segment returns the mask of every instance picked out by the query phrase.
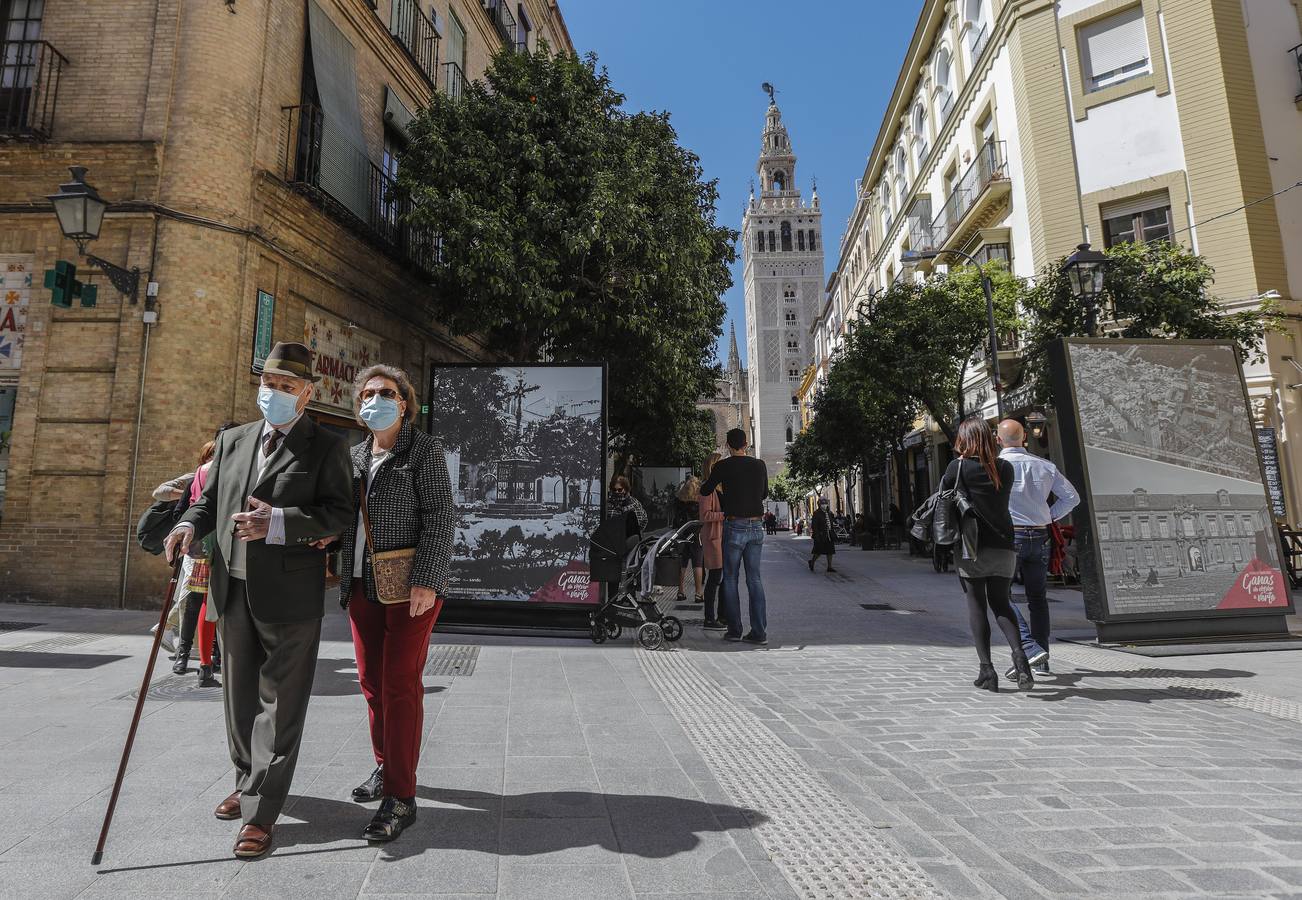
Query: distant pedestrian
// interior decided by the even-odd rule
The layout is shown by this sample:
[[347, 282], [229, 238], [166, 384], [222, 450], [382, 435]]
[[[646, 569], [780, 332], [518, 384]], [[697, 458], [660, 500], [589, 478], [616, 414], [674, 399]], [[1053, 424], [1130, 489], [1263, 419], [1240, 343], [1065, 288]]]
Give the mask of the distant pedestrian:
[[777, 529], [777, 515], [771, 511], [767, 511], [765, 514], [764, 519], [767, 534], [772, 535], [776, 535]]
[[[762, 522], [763, 502], [768, 497], [768, 477], [765, 462], [747, 454], [747, 433], [736, 427], [727, 433], [727, 443], [732, 455], [718, 462], [700, 489], [702, 496], [712, 494], [719, 487], [724, 488], [720, 499], [725, 518], [723, 532], [723, 575], [721, 592], [727, 629], [724, 636], [729, 641], [745, 641], [760, 645], [767, 645], [766, 604], [760, 568], [764, 533]], [[742, 636], [738, 578], [744, 560], [749, 606], [750, 631]]]
[[612, 479], [607, 500], [606, 519], [623, 518], [626, 522], [626, 535], [639, 534], [646, 528], [647, 514], [641, 503], [632, 495], [628, 479], [622, 475], [617, 475]]
[[984, 418], [970, 417], [960, 425], [954, 447], [957, 458], [950, 463], [941, 481], [940, 490], [957, 489], [972, 508], [960, 521], [960, 552], [956, 553], [957, 570], [967, 599], [970, 624], [980, 664], [980, 670], [974, 686], [998, 692], [998, 676], [991, 662], [989, 612], [992, 611], [1012, 650], [1018, 687], [1028, 691], [1034, 684], [1027, 658], [1021, 646], [1010, 598], [1010, 586], [1016, 563], [1012, 522], [1008, 506], [1014, 476], [1012, 464], [997, 457], [998, 451], [992, 430]]
[[[419, 406], [414, 388], [405, 372], [389, 365], [372, 365], [357, 375], [353, 390], [357, 420], [369, 429], [369, 436], [351, 449], [355, 512], [341, 538], [340, 603], [348, 610], [361, 690], [368, 706], [370, 733], [376, 768], [351, 794], [355, 802], [382, 801], [362, 836], [371, 841], [391, 841], [416, 820], [416, 772], [423, 732], [424, 690], [422, 679], [431, 633], [439, 616], [449, 576], [456, 513], [444, 450], [438, 439], [412, 425]], [[403, 584], [387, 584], [377, 557], [393, 551], [409, 551], [409, 569]]]
[[[700, 481], [693, 475], [689, 475], [681, 485], [675, 497], [673, 527], [677, 529], [699, 519]], [[703, 590], [704, 570], [702, 560], [702, 547], [699, 536], [689, 545], [688, 556], [683, 559], [680, 569], [677, 603], [687, 602], [685, 588], [689, 570], [694, 573], [694, 602], [703, 603]]]
[[[720, 502], [721, 487], [713, 493], [699, 498], [699, 517], [702, 523], [700, 535], [702, 548], [702, 560], [706, 573], [704, 588], [704, 629], [709, 630], [726, 630], [727, 625], [720, 613], [719, 594], [723, 573], [723, 555], [722, 544], [724, 515]], [[723, 458], [723, 454], [717, 451], [708, 456], [701, 475], [708, 480], [716, 464]]]
[[999, 444], [1003, 447], [999, 457], [1012, 465], [1014, 473], [1009, 506], [1015, 534], [1015, 547], [1027, 600], [1029, 625], [1014, 604], [1013, 609], [1020, 633], [1021, 645], [1036, 675], [1049, 676], [1050, 616], [1047, 597], [1047, 580], [1050, 558], [1049, 527], [1070, 513], [1079, 501], [1079, 494], [1052, 462], [1034, 455], [1025, 449], [1025, 430], [1020, 422], [1007, 418], [998, 425]]
[[829, 502], [827, 498], [821, 496], [818, 501], [818, 508], [813, 516], [811, 524], [811, 534], [813, 541], [812, 555], [808, 562], [809, 570], [813, 572], [817, 560], [822, 554], [827, 557], [826, 571], [830, 573], [836, 571], [832, 564], [835, 553], [835, 543], [834, 520], [829, 508]]

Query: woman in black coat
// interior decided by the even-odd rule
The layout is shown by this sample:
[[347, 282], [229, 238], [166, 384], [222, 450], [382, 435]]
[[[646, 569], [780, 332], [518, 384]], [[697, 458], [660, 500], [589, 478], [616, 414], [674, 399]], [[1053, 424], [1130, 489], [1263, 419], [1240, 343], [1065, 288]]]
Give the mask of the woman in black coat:
[[1034, 684], [1011, 605], [1010, 588], [1017, 560], [1014, 545], [1014, 531], [1009, 509], [1009, 500], [1014, 478], [1013, 465], [999, 457], [993, 433], [985, 419], [973, 416], [961, 423], [954, 445], [956, 457], [950, 464], [941, 480], [941, 491], [957, 487], [973, 508], [960, 522], [961, 536], [956, 555], [956, 567], [967, 598], [970, 624], [981, 666], [974, 686], [998, 692], [998, 677], [991, 661], [988, 611], [992, 611], [1012, 651], [1019, 689], [1029, 690]]
[[836, 572], [831, 562], [835, 552], [835, 545], [834, 524], [828, 499], [821, 496], [818, 501], [818, 508], [812, 517], [811, 526], [811, 534], [813, 541], [812, 555], [808, 563], [810, 571], [814, 570], [815, 563], [821, 554], [827, 557], [827, 572]]
[[[371, 433], [352, 450], [356, 518], [341, 537], [340, 600], [349, 613], [361, 687], [369, 709], [370, 730], [377, 769], [351, 793], [354, 801], [365, 802], [383, 798], [379, 809], [362, 834], [370, 841], [391, 841], [416, 819], [416, 770], [422, 733], [424, 689], [422, 679], [431, 632], [439, 614], [449, 575], [455, 517], [455, 509], [445, 454], [439, 440], [411, 426], [418, 407], [415, 391], [406, 374], [392, 366], [376, 365], [362, 371], [353, 386], [358, 417]], [[371, 554], [413, 548], [409, 599], [394, 603], [380, 602]]]

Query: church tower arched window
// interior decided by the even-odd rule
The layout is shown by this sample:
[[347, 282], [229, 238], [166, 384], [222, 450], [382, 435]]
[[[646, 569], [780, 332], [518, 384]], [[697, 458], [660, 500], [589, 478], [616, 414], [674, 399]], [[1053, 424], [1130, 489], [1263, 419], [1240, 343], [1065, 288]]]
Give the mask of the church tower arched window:
[[757, 243], [756, 247], [758, 252], [765, 252], [765, 247], [764, 232], [761, 230], [757, 230], [756, 235]]
[[797, 241], [798, 249], [803, 252], [806, 248], [805, 233], [804, 229], [797, 229]]
[[777, 244], [774, 230], [768, 230], [768, 243], [769, 251], [772, 252], [777, 250]]
[[792, 249], [792, 233], [791, 226], [789, 221], [785, 221], [781, 223], [781, 250], [789, 253]]
[[786, 175], [782, 170], [778, 170], [773, 173], [771, 185], [771, 189], [776, 192], [782, 192], [786, 190]]
[[816, 233], [814, 229], [810, 229], [808, 233], [808, 249], [812, 252], [817, 251], [816, 237]]

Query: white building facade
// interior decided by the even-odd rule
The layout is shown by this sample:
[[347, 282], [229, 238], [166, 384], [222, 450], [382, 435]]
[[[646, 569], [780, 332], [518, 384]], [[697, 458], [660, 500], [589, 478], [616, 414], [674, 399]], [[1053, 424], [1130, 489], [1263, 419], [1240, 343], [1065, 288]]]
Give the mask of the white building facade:
[[770, 100], [757, 167], [760, 190], [758, 196], [752, 191], [743, 219], [740, 238], [743, 244], [746, 334], [748, 353], [750, 435], [755, 454], [765, 460], [772, 475], [782, 467], [786, 447], [800, 428], [797, 393], [813, 355], [809, 328], [819, 315], [823, 301], [824, 262], [821, 214], [816, 187], [806, 203], [795, 181], [797, 159], [777, 105]]

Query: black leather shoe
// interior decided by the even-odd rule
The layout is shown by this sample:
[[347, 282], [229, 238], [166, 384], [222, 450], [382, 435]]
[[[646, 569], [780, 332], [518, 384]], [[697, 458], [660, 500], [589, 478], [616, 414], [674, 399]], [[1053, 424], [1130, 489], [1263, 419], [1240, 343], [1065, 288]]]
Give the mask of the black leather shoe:
[[188, 664], [191, 647], [190, 643], [186, 642], [182, 642], [178, 644], [174, 665], [172, 669], [173, 673], [178, 675], [185, 674], [188, 670]]
[[365, 782], [353, 789], [351, 795], [353, 800], [357, 802], [369, 802], [380, 798], [383, 794], [383, 768], [379, 765]]
[[1017, 670], [1017, 681], [1018, 689], [1022, 691], [1028, 691], [1034, 688], [1034, 681], [1029, 664], [1024, 655], [1015, 659], [1015, 667]]
[[364, 830], [363, 835], [368, 841], [379, 842], [391, 841], [400, 835], [403, 830], [415, 821], [417, 812], [414, 798], [403, 799], [385, 796], [378, 811]]
[[979, 673], [977, 678], [974, 682], [975, 687], [999, 693], [998, 678], [995, 668], [992, 664], [980, 664]]
[[214, 687], [219, 686], [219, 682], [217, 682], [213, 675], [213, 665], [200, 665], [199, 670], [199, 687]]

